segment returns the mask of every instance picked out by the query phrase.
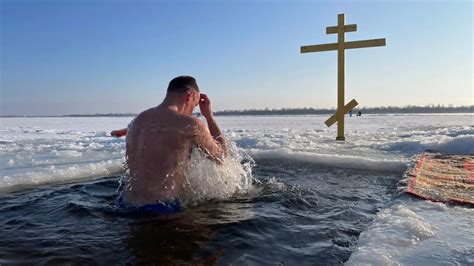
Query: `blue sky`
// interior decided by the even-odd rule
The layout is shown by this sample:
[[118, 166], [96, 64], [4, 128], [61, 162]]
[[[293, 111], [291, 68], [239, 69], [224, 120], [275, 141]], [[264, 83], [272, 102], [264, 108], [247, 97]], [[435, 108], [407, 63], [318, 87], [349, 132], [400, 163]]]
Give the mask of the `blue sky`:
[[346, 50], [346, 102], [354, 98], [363, 106], [447, 104], [462, 105], [473, 105], [472, 13], [473, 1], [228, 1], [117, 1], [61, 0], [51, 1], [1, 0], [1, 66], [0, 115], [47, 115], [81, 113], [136, 112], [158, 105], [162, 101], [169, 79], [184, 74], [195, 76], [202, 91], [210, 96], [215, 110], [258, 108], [307, 107], [336, 107], [337, 57], [335, 52], [299, 54], [299, 46], [304, 45], [336, 42], [336, 35], [325, 35], [325, 27], [336, 25], [338, 13], [346, 13], [346, 24], [358, 24], [358, 31], [346, 33], [346, 41], [386, 37], [387, 47]]

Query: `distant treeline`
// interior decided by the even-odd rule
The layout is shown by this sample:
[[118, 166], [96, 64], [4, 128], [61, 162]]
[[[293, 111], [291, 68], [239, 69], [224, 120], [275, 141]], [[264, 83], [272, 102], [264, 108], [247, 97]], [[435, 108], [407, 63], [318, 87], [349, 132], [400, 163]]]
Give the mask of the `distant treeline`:
[[103, 114], [98, 113], [94, 114], [76, 114], [62, 115], [62, 117], [133, 117], [137, 115], [138, 114], [132, 113], [111, 113]]
[[[399, 107], [395, 106], [381, 107], [366, 107], [353, 109], [354, 114], [360, 111], [363, 114], [399, 114], [422, 113], [474, 113], [474, 105], [468, 106], [448, 106], [440, 105], [416, 106], [408, 105], [410, 106]], [[272, 109], [266, 108], [264, 109], [230, 110], [214, 112], [214, 115], [219, 116], [246, 115], [301, 115], [324, 114], [332, 114], [336, 111], [334, 108], [330, 109], [318, 108], [290, 108]]]
[[[466, 106], [455, 106], [435, 105], [419, 106], [409, 105], [407, 106], [399, 107], [395, 106], [379, 107], [365, 107], [353, 109], [354, 116], [359, 111], [363, 114], [404, 114], [427, 113], [474, 113], [474, 105]], [[248, 115], [304, 115], [327, 114], [331, 114], [335, 113], [335, 108], [290, 108], [272, 109], [266, 108], [264, 109], [227, 110], [214, 112], [214, 115], [219, 116]], [[101, 114], [98, 113], [94, 114], [73, 114], [57, 116], [36, 116], [4, 115], [0, 116], [1, 117], [133, 117], [138, 114], [132, 113], [113, 113]]]

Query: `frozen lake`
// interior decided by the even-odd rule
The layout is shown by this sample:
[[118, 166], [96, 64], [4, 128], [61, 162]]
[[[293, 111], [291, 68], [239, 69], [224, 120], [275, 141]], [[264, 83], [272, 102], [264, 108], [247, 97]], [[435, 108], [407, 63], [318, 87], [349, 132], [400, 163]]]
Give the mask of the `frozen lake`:
[[[328, 116], [258, 116], [216, 117], [226, 137], [237, 145], [240, 152], [250, 155], [257, 163], [253, 168], [254, 187], [238, 197], [220, 198], [218, 202], [196, 208], [191, 217], [202, 217], [214, 235], [202, 247], [171, 256], [169, 262], [180, 258], [188, 261], [218, 252], [218, 245], [229, 245], [239, 232], [245, 235], [237, 249], [226, 249], [216, 262], [239, 264], [252, 263], [307, 262], [311, 264], [318, 262], [360, 264], [418, 264], [451, 263], [472, 264], [474, 255], [474, 213], [472, 208], [447, 205], [423, 201], [409, 196], [395, 197], [396, 184], [406, 168], [410, 166], [412, 156], [429, 149], [452, 154], [474, 154], [474, 123], [472, 114], [438, 114], [434, 115], [368, 115], [346, 118], [346, 142], [335, 142], [336, 127], [327, 128], [324, 123]], [[111, 130], [126, 127], [132, 117], [99, 117], [65, 118], [0, 118], [0, 198], [3, 218], [0, 246], [10, 248], [0, 248], [0, 262], [29, 262], [16, 258], [26, 250], [32, 250], [29, 255], [32, 260], [41, 256], [34, 247], [14, 244], [27, 239], [27, 235], [15, 234], [16, 229], [27, 223], [38, 224], [38, 230], [47, 230], [53, 224], [51, 215], [40, 212], [24, 220], [19, 218], [27, 213], [28, 204], [51, 211], [61, 199], [74, 204], [60, 209], [59, 217], [67, 217], [68, 208], [84, 208], [89, 213], [99, 210], [100, 215], [94, 215], [95, 227], [107, 226], [104, 220], [116, 191], [116, 182], [123, 171], [125, 140], [107, 136]], [[125, 258], [129, 262], [157, 262], [156, 258], [149, 258], [140, 253]], [[225, 213], [219, 218], [206, 216], [207, 208]], [[258, 253], [271, 251], [278, 252], [268, 257], [258, 258]], [[75, 242], [71, 240], [69, 258], [74, 258]], [[122, 239], [118, 236], [103, 236], [108, 241]], [[216, 229], [224, 221], [231, 221], [228, 227]], [[66, 193], [73, 196], [58, 198], [55, 193]], [[61, 239], [66, 234], [55, 231], [51, 233]], [[277, 241], [274, 247], [264, 246], [269, 241]], [[36, 232], [35, 237], [42, 241], [46, 237]], [[93, 242], [82, 240], [91, 245], [87, 248], [97, 248]], [[92, 259], [83, 262], [98, 262], [93, 258], [101, 255], [95, 253]], [[130, 223], [130, 217], [122, 218], [124, 224]], [[153, 234], [146, 227], [137, 230]], [[301, 234], [300, 243], [292, 238]], [[79, 218], [70, 222], [77, 224], [81, 223]], [[80, 193], [73, 190], [74, 186], [79, 186]], [[53, 252], [49, 258], [60, 256]], [[138, 249], [149, 250], [149, 245]], [[257, 227], [247, 224], [255, 222]]]

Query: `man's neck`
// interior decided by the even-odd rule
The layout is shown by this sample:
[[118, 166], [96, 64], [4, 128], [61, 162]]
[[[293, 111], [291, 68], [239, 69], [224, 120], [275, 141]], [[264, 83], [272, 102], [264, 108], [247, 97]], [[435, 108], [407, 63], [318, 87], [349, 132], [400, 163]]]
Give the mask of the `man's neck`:
[[170, 110], [180, 113], [180, 114], [189, 115], [186, 111], [186, 106], [183, 104], [176, 103], [175, 101], [171, 101], [165, 98], [165, 99], [158, 107], [164, 108]]

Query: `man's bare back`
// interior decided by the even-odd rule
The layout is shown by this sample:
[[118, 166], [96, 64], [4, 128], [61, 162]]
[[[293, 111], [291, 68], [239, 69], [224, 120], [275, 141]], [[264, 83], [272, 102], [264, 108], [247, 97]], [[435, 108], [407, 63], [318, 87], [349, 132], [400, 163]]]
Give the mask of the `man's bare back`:
[[[180, 94], [167, 96], [162, 104], [141, 113], [131, 122], [127, 131], [126, 150], [127, 164], [130, 172], [122, 196], [126, 203], [136, 206], [140, 206], [178, 199], [182, 193], [191, 152], [194, 147], [201, 148], [210, 158], [219, 162], [225, 158], [225, 143], [218, 127], [213, 118], [209, 99], [203, 94], [197, 96]], [[199, 103], [202, 115], [206, 117], [208, 123], [208, 127], [197, 118], [191, 116], [193, 110]]]

